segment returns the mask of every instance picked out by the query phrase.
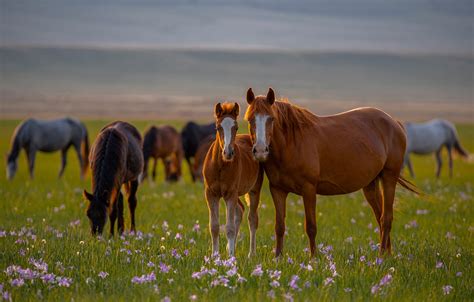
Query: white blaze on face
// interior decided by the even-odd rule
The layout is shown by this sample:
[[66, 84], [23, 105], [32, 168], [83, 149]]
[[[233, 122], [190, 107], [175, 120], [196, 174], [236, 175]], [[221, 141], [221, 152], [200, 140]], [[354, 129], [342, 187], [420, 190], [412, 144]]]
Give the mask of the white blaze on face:
[[223, 119], [221, 123], [221, 127], [223, 128], [224, 134], [224, 150], [226, 150], [229, 146], [231, 141], [232, 133], [232, 128], [235, 124], [235, 122], [232, 118], [228, 117], [227, 117]]
[[269, 117], [269, 115], [263, 115], [257, 114], [255, 118], [256, 126], [256, 144], [262, 144], [266, 146], [266, 122]]

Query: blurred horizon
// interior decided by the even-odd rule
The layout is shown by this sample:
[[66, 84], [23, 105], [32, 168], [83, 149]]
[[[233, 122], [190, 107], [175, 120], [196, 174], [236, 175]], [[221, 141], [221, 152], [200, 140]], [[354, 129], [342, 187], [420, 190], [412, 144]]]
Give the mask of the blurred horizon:
[[117, 117], [201, 119], [212, 119], [212, 106], [216, 101], [233, 100], [245, 105], [243, 97], [248, 86], [263, 94], [270, 85], [282, 96], [319, 114], [331, 114], [361, 106], [376, 106], [399, 118], [415, 120], [443, 117], [458, 121], [472, 122], [474, 118], [473, 93], [474, 80], [473, 25], [473, 1], [463, 0], [454, 2], [439, 0], [405, 0], [389, 1], [363, 0], [355, 2], [349, 0], [247, 1], [221, 1], [203, 0], [177, 1], [64, 1], [0, 0], [0, 116], [4, 118], [45, 117], [72, 115], [83, 117]]

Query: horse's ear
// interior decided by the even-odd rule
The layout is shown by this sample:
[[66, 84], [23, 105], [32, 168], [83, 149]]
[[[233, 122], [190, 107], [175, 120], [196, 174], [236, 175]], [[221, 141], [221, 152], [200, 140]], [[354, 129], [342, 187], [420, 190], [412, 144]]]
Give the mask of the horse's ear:
[[247, 102], [250, 106], [252, 104], [255, 99], [254, 92], [253, 94], [252, 88], [249, 88], [247, 92]]
[[223, 109], [221, 103], [217, 103], [215, 106], [214, 111], [216, 119], [217, 118], [219, 118], [223, 112]]
[[236, 102], [235, 101], [234, 106], [232, 111], [232, 115], [236, 117], [237, 118], [239, 114], [240, 110], [240, 107], [238, 103]]
[[92, 201], [93, 199], [93, 195], [89, 193], [85, 190], [83, 190], [83, 195], [86, 200]]
[[275, 95], [274, 90], [270, 87], [267, 94], [267, 98], [266, 98], [269, 104], [272, 105], [274, 103], [275, 99]]

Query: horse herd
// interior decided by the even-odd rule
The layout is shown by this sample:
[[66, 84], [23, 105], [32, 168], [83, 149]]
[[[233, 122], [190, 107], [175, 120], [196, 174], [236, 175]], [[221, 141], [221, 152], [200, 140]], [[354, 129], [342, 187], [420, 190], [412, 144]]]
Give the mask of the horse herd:
[[318, 116], [287, 101], [277, 101], [271, 87], [266, 95], [255, 96], [250, 87], [246, 96], [248, 105], [245, 115], [250, 134], [238, 134], [239, 103], [217, 103], [214, 108], [215, 123], [203, 126], [190, 121], [180, 133], [170, 126], [151, 127], [146, 132], [143, 139], [139, 131], [129, 123], [118, 121], [103, 127], [89, 151], [87, 128], [80, 121], [69, 118], [51, 121], [27, 120], [16, 128], [12, 140], [12, 147], [7, 159], [7, 176], [10, 180], [15, 174], [19, 152], [23, 147], [27, 154], [30, 176], [33, 177], [36, 150], [47, 152], [61, 150], [62, 164], [59, 175], [63, 175], [67, 150], [73, 146], [81, 163], [81, 178], [90, 164], [92, 175], [92, 192], [84, 191], [84, 196], [89, 202], [87, 213], [93, 235], [102, 233], [108, 218], [110, 222], [110, 234], [114, 234], [115, 223], [118, 219], [118, 233], [124, 232], [123, 201], [122, 187], [128, 200], [131, 219], [131, 230], [135, 232], [135, 211], [137, 204], [137, 190], [141, 181], [147, 177], [149, 159], [154, 159], [152, 176], [155, 180], [157, 160], [161, 159], [165, 167], [165, 180], [175, 181], [181, 178], [181, 163], [184, 157], [189, 165], [193, 181], [203, 180], [209, 212], [209, 226], [212, 239], [212, 254], [219, 254], [219, 200], [224, 199], [226, 207], [226, 223], [227, 251], [231, 257], [235, 254], [236, 241], [244, 211], [244, 204], [240, 198], [244, 196], [249, 209], [248, 219], [250, 232], [250, 257], [256, 253], [256, 231], [258, 227], [258, 209], [263, 178], [267, 176], [275, 210], [276, 257], [281, 256], [285, 230], [286, 200], [289, 192], [302, 196], [305, 213], [305, 230], [308, 237], [311, 256], [316, 252], [316, 195], [340, 195], [362, 190], [375, 215], [380, 231], [380, 252], [389, 254], [391, 250], [390, 232], [392, 228], [394, 195], [397, 184], [417, 194], [418, 189], [401, 175], [402, 166], [407, 165], [413, 177], [413, 171], [409, 156], [411, 152], [421, 154], [436, 152], [438, 167], [436, 173], [439, 177], [441, 165], [440, 151], [444, 146], [448, 150], [450, 172], [452, 176], [452, 149], [467, 158], [468, 154], [460, 145], [454, 126], [447, 121], [435, 120], [425, 124], [402, 124], [380, 110], [373, 108], [360, 108], [330, 116]]

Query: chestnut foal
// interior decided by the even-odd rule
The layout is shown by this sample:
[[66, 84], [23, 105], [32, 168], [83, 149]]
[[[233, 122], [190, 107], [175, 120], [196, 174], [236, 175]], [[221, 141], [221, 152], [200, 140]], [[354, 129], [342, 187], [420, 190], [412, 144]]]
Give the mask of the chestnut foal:
[[204, 164], [203, 172], [205, 185], [205, 194], [209, 209], [210, 225], [210, 231], [212, 238], [212, 251], [213, 255], [219, 254], [219, 204], [220, 198], [224, 198], [226, 205], [226, 223], [227, 249], [230, 257], [235, 255], [236, 239], [244, 211], [244, 207], [239, 197], [245, 194], [249, 209], [248, 217], [250, 234], [250, 248], [249, 257], [256, 253], [256, 230], [258, 226], [258, 207], [263, 178], [263, 171], [258, 162], [254, 160], [251, 152], [252, 148], [252, 143], [249, 135], [236, 135], [238, 128], [237, 118], [239, 114], [239, 105], [235, 103], [218, 103], [215, 107], [215, 112], [217, 135], [208, 152]]

